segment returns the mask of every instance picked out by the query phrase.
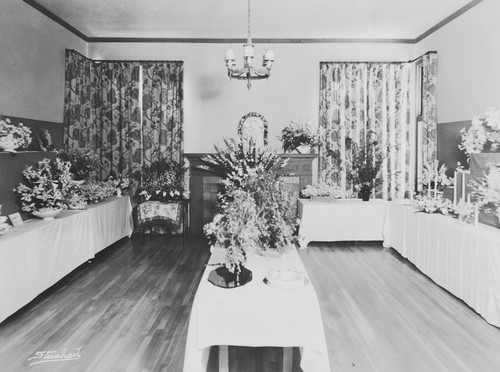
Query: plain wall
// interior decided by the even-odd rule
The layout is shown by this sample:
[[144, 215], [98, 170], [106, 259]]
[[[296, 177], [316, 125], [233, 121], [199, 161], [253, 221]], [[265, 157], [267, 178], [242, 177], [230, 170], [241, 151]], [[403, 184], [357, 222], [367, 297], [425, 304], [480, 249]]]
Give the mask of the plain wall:
[[184, 111], [185, 153], [213, 152], [213, 144], [221, 142], [224, 137], [236, 137], [239, 120], [249, 112], [258, 112], [267, 119], [269, 126], [269, 146], [280, 149], [281, 143], [278, 139], [281, 129], [292, 120], [303, 122], [311, 121], [312, 127], [317, 128], [319, 105], [319, 62], [324, 61], [407, 61], [414, 56], [414, 45], [408, 44], [380, 43], [327, 43], [305, 44], [255, 44], [256, 62], [259, 66], [266, 48], [275, 49], [276, 60], [268, 80], [253, 81], [251, 91], [246, 88], [246, 81], [229, 80], [224, 61], [224, 49], [233, 49], [236, 55], [236, 64], [241, 67], [243, 50], [242, 44], [144, 43], [89, 43], [89, 57], [93, 59], [124, 60], [184, 60]]
[[487, 107], [500, 108], [500, 28], [499, 24], [500, 10], [500, 0], [485, 0], [480, 3], [417, 44], [416, 48], [417, 56], [431, 50], [438, 51], [438, 82], [437, 86], [438, 104], [438, 123], [468, 120], [477, 115], [482, 115]]
[[0, 16], [0, 114], [62, 123], [63, 119], [64, 93], [64, 69], [65, 59], [64, 48], [72, 48], [85, 55], [87, 43], [32, 7], [20, 0], [1, 0]]

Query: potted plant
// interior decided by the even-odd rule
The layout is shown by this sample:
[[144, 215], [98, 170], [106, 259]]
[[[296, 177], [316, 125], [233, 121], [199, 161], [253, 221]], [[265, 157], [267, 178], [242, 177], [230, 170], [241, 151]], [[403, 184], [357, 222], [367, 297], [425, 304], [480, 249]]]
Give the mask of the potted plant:
[[187, 169], [184, 165], [174, 161], [155, 161], [150, 166], [146, 166], [141, 173], [141, 185], [139, 189], [139, 195], [143, 197], [146, 200], [165, 202], [171, 200], [181, 200], [187, 196], [185, 181], [185, 176]]
[[83, 181], [88, 180], [94, 177], [99, 168], [99, 160], [98, 155], [90, 151], [83, 151], [76, 149], [71, 149], [69, 150], [58, 150], [58, 157], [65, 161], [70, 162], [71, 165], [70, 170], [73, 176], [73, 180], [80, 181], [76, 183], [83, 183]]
[[14, 151], [19, 148], [26, 148], [31, 142], [31, 130], [20, 123], [16, 125], [11, 123], [10, 119], [3, 117], [0, 113], [0, 148], [4, 151]]
[[381, 158], [375, 155], [375, 144], [369, 143], [361, 148], [355, 145], [353, 149], [352, 171], [351, 174], [354, 187], [363, 201], [368, 201], [374, 187], [374, 181], [380, 169], [381, 163]]
[[285, 153], [289, 152], [296, 151], [302, 154], [309, 153], [312, 147], [319, 144], [319, 140], [317, 135], [313, 134], [308, 124], [302, 125], [296, 122], [292, 121], [286, 127], [282, 129], [280, 139], [283, 144], [283, 149]]
[[41, 218], [47, 219], [51, 219], [61, 211], [66, 208], [66, 193], [71, 180], [70, 166], [69, 162], [65, 162], [58, 158], [54, 162], [46, 158], [32, 166], [28, 166], [23, 172], [23, 181], [13, 190], [18, 194], [18, 198], [23, 211], [31, 213]]

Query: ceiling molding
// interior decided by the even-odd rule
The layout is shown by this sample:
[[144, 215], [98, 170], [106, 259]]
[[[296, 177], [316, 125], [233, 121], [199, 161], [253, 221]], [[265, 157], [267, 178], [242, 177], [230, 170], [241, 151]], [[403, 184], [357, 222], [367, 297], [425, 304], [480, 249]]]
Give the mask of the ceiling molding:
[[[85, 34], [33, 0], [21, 0], [34, 8], [88, 43], [213, 43], [227, 44], [232, 43], [245, 43], [247, 39], [239, 38], [169, 38], [147, 37], [90, 37]], [[329, 43], [381, 43], [416, 44], [480, 3], [484, 0], [473, 0], [414, 39], [407, 39], [347, 38], [258, 38], [252, 40], [258, 43], [271, 43], [298, 44]]]
[[[247, 40], [242, 38], [156, 38], [150, 38], [110, 37], [89, 37], [87, 42], [96, 43], [181, 43], [209, 43], [213, 44], [246, 43]], [[253, 38], [252, 41], [256, 43], [277, 44], [281, 43], [286, 44], [337, 43], [404, 43], [413, 44], [415, 39], [372, 39], [350, 38], [312, 38], [308, 39], [304, 38]]]
[[52, 20], [68, 30], [88, 43], [88, 36], [63, 20], [50, 11], [44, 7], [40, 5], [33, 0], [24, 0], [22, 1], [34, 8]]
[[425, 32], [420, 35], [415, 39], [415, 43], [417, 43], [429, 36], [444, 26], [460, 16], [483, 1], [484, 0], [473, 0], [458, 10], [435, 25]]

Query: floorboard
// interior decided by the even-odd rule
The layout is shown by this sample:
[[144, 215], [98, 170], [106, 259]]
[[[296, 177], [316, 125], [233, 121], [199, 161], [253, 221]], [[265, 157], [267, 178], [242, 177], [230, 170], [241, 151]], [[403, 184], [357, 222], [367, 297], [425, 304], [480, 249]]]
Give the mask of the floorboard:
[[[21, 371], [51, 372], [66, 371], [164, 371], [173, 372], [182, 371], [188, 320], [193, 298], [209, 255], [208, 247], [201, 237], [189, 237], [183, 246], [181, 238], [169, 238], [162, 236], [146, 236], [144, 245], [140, 236], [122, 240], [99, 254], [90, 262], [83, 265], [0, 325], [0, 371], [16, 372]], [[490, 325], [465, 304], [435, 284], [392, 249], [384, 249], [379, 242], [311, 243], [308, 249], [299, 252], [319, 297], [332, 371], [500, 371], [500, 329]], [[238, 372], [279, 372], [283, 364], [281, 348], [229, 347], [230, 370]], [[30, 367], [28, 359], [40, 351], [74, 352], [78, 347], [81, 357], [77, 360], [36, 364]], [[209, 371], [218, 371], [217, 347], [213, 347], [209, 359]], [[299, 371], [300, 355], [298, 349], [293, 350], [293, 372]]]

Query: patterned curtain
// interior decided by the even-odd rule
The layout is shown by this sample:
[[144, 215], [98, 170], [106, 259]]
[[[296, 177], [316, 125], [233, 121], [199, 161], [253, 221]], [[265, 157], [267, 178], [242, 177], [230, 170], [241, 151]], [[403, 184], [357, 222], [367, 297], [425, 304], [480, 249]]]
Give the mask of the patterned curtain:
[[75, 51], [66, 49], [65, 54], [65, 85], [64, 108], [64, 144], [66, 148], [86, 148], [89, 143], [93, 124], [91, 116], [92, 75], [93, 62]]
[[141, 169], [141, 156], [142, 152], [141, 133], [140, 96], [140, 67], [138, 63], [122, 62], [105, 62], [94, 64], [93, 83], [94, 92], [92, 102], [92, 134], [90, 138], [89, 147], [98, 154], [101, 160], [101, 171], [100, 178], [104, 179], [108, 176], [138, 176]]
[[436, 52], [430, 52], [422, 56], [423, 69], [422, 78], [422, 149], [422, 159], [424, 163], [432, 165], [437, 158], [437, 90], [436, 86], [437, 82], [438, 63], [437, 54]]
[[143, 64], [143, 94], [142, 98], [143, 130], [143, 164], [147, 165], [159, 160], [173, 160], [183, 163], [183, 62], [173, 62], [152, 62]]
[[355, 149], [368, 143], [375, 143], [375, 150], [382, 158], [382, 165], [379, 177], [376, 181], [375, 193], [377, 197], [388, 199], [403, 198], [410, 189], [409, 175], [410, 167], [410, 63], [343, 63], [321, 62], [320, 67], [320, 119], [321, 142], [319, 159], [320, 177], [324, 181], [331, 179], [346, 190], [352, 190], [353, 186], [350, 177], [352, 170], [352, 160]]

